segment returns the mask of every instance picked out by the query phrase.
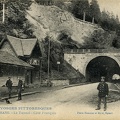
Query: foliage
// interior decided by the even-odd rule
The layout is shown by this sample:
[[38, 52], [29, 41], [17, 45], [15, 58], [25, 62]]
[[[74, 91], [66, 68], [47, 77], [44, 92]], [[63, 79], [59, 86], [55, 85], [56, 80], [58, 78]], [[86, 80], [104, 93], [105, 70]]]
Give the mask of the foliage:
[[[70, 79], [71, 83], [81, 82], [81, 79], [84, 79], [84, 77], [80, 72], [76, 70], [69, 64], [65, 61], [64, 62], [64, 57], [63, 50], [61, 44], [56, 41], [52, 40], [48, 35], [42, 42], [44, 45], [44, 51], [45, 55], [43, 59], [42, 70], [45, 70], [43, 71], [48, 72], [48, 59], [49, 41], [50, 43], [50, 64], [49, 68], [50, 74], [50, 79]], [[60, 63], [59, 68], [59, 72], [58, 70], [58, 66], [57, 62], [59, 61]]]
[[[7, 34], [12, 35], [18, 37], [27, 38], [34, 37], [33, 34], [33, 30], [32, 32], [31, 26], [27, 19], [25, 18], [26, 14], [26, 10], [30, 8], [29, 7], [31, 4], [32, 3], [31, 0], [25, 0], [27, 1], [22, 0], [18, 0], [16, 1], [12, 0], [10, 1], [6, 1], [5, 6], [6, 6], [5, 9], [6, 7], [5, 21], [4, 25], [5, 27], [0, 29], [0, 32], [6, 31]], [[2, 7], [2, 6], [0, 7], [1, 9]]]
[[83, 19], [83, 15], [86, 14], [86, 20], [90, 21], [89, 20], [90, 16], [89, 17], [89, 12], [90, 8], [89, 10], [89, 4], [88, 0], [74, 0], [76, 1], [72, 0], [72, 6], [71, 11], [75, 17], [80, 18], [78, 19]]
[[35, 0], [38, 4], [43, 5], [53, 5], [53, 0]]
[[118, 48], [116, 49], [120, 48], [120, 36], [116, 36], [113, 40], [113, 44], [112, 42], [113, 47]]
[[[88, 0], [72, 0], [70, 8], [71, 6], [70, 12], [76, 17], [83, 20], [84, 13], [86, 13], [85, 16], [85, 20], [89, 22], [93, 22], [92, 21], [94, 17], [94, 23], [96, 23], [102, 27], [105, 31], [104, 33], [96, 31], [93, 33], [90, 39], [86, 37], [86, 40], [83, 46], [85, 49], [85, 47], [90, 48], [106, 48], [107, 46], [110, 47], [120, 48], [120, 42], [119, 44], [120, 34], [120, 24], [119, 20], [118, 15], [115, 16], [111, 11], [111, 13], [107, 11], [103, 10], [101, 13], [97, 0], [92, 0], [89, 4]], [[114, 32], [111, 32], [112, 31]]]
[[73, 40], [72, 39], [70, 34], [69, 36], [69, 33], [63, 30], [62, 32], [61, 30], [60, 36], [59, 34], [58, 39], [61, 43], [63, 48], [67, 48], [74, 49], [82, 47], [81, 46], [79, 43]]
[[62, 9], [66, 9], [66, 7], [64, 3], [64, 0], [35, 0], [38, 4], [42, 5], [51, 6], [49, 5], [54, 5]]
[[85, 15], [85, 20], [91, 22], [92, 22], [93, 16], [95, 20], [95, 23], [98, 23], [100, 19], [100, 13], [101, 15], [100, 10], [100, 9], [98, 4], [96, 0], [92, 0], [90, 3], [90, 5], [88, 1], [89, 0], [74, 0], [76, 1], [72, 0], [72, 6], [71, 11], [75, 17], [80, 18], [78, 19], [83, 19], [84, 13]]
[[117, 35], [113, 32], [111, 32], [111, 33], [107, 31], [103, 31], [102, 29], [97, 29], [99, 30], [95, 30], [91, 36], [92, 37], [88, 38], [86, 36], [85, 41], [82, 47], [84, 48], [95, 49], [107, 49], [113, 46], [113, 40], [116, 36]]
[[104, 10], [101, 13], [99, 5], [97, 1], [98, 0], [92, 0], [89, 4], [88, 0], [72, 0], [71, 5], [72, 3], [70, 12], [73, 13], [74, 16], [78, 18], [83, 20], [83, 13], [87, 13], [85, 15], [85, 20], [89, 22], [93, 22], [92, 21], [94, 17], [94, 23], [96, 23], [100, 25], [104, 30], [115, 31], [116, 31], [118, 35], [120, 32], [119, 32], [120, 30], [119, 23], [120, 25], [118, 15], [114, 16], [114, 14]]
[[64, 3], [64, 0], [53, 0], [53, 5], [54, 5], [62, 9], [66, 9], [66, 7]]
[[101, 14], [99, 6], [97, 0], [92, 0], [90, 3], [90, 14], [91, 18], [94, 18], [96, 23], [99, 23], [100, 21]]
[[[63, 49], [61, 45], [61, 44], [56, 41], [55, 41], [48, 36], [46, 36], [45, 40], [42, 41], [44, 45], [45, 60], [46, 62], [45, 64], [47, 65], [49, 64], [46, 64], [48, 59], [49, 56], [50, 58], [50, 70], [53, 68], [57, 70], [58, 66], [57, 62], [59, 61], [61, 65], [60, 66], [60, 72], [62, 69], [62, 65], [64, 60], [63, 55]], [[50, 48], [50, 54], [48, 57], [48, 52]], [[44, 68], [48, 68], [46, 67], [48, 66], [44, 67]], [[47, 71], [47, 70], [48, 69], [44, 70]]]
[[[101, 27], [105, 29], [106, 31], [106, 29], [109, 30], [114, 31], [119, 30], [118, 26], [119, 24], [119, 20], [117, 15], [116, 18], [113, 14], [113, 13], [106, 12], [105, 9], [103, 12], [102, 10], [101, 17], [101, 24], [100, 22]], [[118, 33], [118, 32], [117, 31], [117, 33]]]

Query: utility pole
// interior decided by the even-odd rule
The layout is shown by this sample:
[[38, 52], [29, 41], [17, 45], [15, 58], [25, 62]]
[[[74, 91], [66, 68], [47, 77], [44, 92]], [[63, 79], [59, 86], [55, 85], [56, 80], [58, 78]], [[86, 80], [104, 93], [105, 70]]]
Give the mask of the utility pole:
[[94, 24], [94, 16], [92, 19], [92, 23]]
[[85, 21], [85, 17], [86, 15], [84, 11], [83, 16], [83, 21]]
[[50, 81], [50, 39], [48, 37], [48, 81]]
[[41, 57], [39, 57], [39, 79], [41, 85]]
[[3, 17], [2, 21], [4, 24], [5, 20], [5, 0], [3, 2]]

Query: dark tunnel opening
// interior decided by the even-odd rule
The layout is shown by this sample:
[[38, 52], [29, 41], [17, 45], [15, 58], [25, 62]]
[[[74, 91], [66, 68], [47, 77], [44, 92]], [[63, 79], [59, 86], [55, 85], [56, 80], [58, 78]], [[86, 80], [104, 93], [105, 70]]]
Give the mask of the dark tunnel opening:
[[112, 80], [112, 76], [115, 74], [120, 74], [120, 68], [117, 62], [112, 58], [105, 56], [101, 56], [97, 57], [91, 60], [88, 64], [86, 68], [86, 78], [88, 82], [100, 82], [100, 78], [101, 76], [105, 76], [106, 80], [107, 81], [111, 82]]

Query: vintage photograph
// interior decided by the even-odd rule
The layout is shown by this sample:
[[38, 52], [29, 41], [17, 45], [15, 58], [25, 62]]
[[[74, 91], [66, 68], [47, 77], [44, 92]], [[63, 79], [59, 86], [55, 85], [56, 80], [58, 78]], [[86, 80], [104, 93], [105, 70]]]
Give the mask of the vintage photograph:
[[120, 119], [120, 45], [120, 0], [44, 0], [0, 0], [0, 119], [3, 120], [96, 120], [107, 120]]

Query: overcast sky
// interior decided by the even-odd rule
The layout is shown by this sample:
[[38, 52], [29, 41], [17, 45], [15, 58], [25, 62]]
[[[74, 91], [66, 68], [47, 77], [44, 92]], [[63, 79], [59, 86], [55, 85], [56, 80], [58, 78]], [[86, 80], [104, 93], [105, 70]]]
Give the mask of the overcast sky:
[[120, 20], [120, 0], [97, 0], [100, 6], [101, 11], [102, 10], [105, 9], [106, 11], [113, 12], [115, 16], [118, 15]]

